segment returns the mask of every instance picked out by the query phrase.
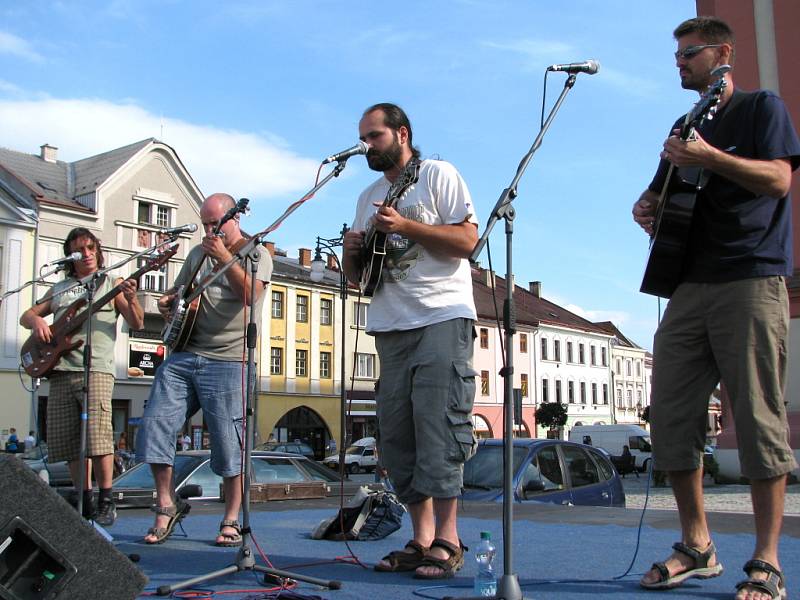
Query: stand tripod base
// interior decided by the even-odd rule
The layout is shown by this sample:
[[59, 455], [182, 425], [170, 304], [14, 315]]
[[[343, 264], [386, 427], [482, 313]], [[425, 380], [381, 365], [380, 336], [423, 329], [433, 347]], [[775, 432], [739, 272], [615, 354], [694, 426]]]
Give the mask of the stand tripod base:
[[290, 579], [307, 582], [317, 586], [333, 590], [340, 589], [342, 584], [340, 581], [330, 580], [324, 580], [255, 564], [254, 558], [248, 545], [244, 544], [238, 552], [236, 562], [228, 567], [171, 585], [158, 586], [156, 593], [159, 596], [167, 596], [178, 590], [201, 584], [208, 581], [242, 571], [253, 571], [285, 579]]

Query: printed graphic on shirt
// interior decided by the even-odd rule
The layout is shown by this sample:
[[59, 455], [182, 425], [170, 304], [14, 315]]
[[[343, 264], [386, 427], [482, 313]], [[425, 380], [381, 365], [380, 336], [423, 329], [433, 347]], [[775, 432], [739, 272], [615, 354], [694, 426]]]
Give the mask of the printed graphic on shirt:
[[[383, 283], [393, 283], [407, 279], [419, 261], [423, 261], [425, 257], [424, 247], [396, 233], [387, 234], [387, 254], [384, 262]], [[422, 204], [398, 208], [398, 213], [405, 218], [418, 222], [425, 222], [424, 215], [424, 208]]]

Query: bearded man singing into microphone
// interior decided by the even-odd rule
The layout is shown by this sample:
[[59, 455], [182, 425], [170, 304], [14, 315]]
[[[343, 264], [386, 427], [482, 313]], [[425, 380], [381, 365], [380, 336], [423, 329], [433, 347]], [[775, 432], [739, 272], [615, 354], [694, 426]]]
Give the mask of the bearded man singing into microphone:
[[[170, 536], [175, 526], [189, 511], [189, 505], [175, 498], [173, 486], [173, 469], [176, 437], [187, 419], [201, 408], [211, 437], [211, 469], [223, 478], [225, 513], [215, 543], [221, 547], [241, 544], [241, 529], [238, 519], [242, 496], [242, 467], [244, 442], [242, 428], [244, 398], [243, 379], [244, 336], [248, 309], [260, 315], [265, 289], [272, 273], [272, 261], [266, 250], [258, 245], [259, 258], [256, 274], [255, 297], [251, 297], [251, 280], [244, 261], [237, 262], [203, 291], [195, 324], [183, 349], [173, 353], [158, 369], [144, 413], [137, 441], [137, 457], [151, 466], [156, 486], [157, 502], [151, 509], [156, 513], [155, 523], [143, 540], [149, 544], [162, 543]], [[192, 283], [188, 279], [197, 270], [197, 280], [201, 281], [218, 267], [230, 261], [246, 239], [239, 227], [238, 214], [219, 227], [223, 217], [237, 205], [228, 194], [212, 194], [202, 205], [200, 215], [206, 235], [200, 245], [191, 250], [172, 287], [158, 301], [159, 311], [168, 317], [179, 286]]]
[[[381, 364], [380, 383], [376, 399], [381, 461], [401, 500], [408, 505], [415, 536], [403, 548], [390, 553], [374, 567], [379, 571], [414, 571], [416, 577], [429, 579], [450, 578], [463, 564], [464, 547], [457, 532], [457, 501], [463, 482], [463, 463], [474, 453], [475, 445], [470, 414], [475, 396], [475, 372], [472, 367], [475, 311], [470, 267], [467, 260], [477, 241], [477, 221], [466, 184], [453, 166], [443, 161], [423, 160], [412, 144], [412, 126], [400, 106], [378, 103], [365, 111], [359, 125], [360, 138], [371, 146], [366, 157], [370, 168], [384, 174], [360, 195], [353, 227], [344, 237], [344, 270], [349, 280], [357, 282], [365, 265], [361, 251], [365, 244], [365, 230], [374, 229], [387, 234], [387, 254], [379, 285], [368, 310], [367, 333], [374, 335]], [[418, 170], [418, 179], [392, 207], [382, 205], [391, 185]]]

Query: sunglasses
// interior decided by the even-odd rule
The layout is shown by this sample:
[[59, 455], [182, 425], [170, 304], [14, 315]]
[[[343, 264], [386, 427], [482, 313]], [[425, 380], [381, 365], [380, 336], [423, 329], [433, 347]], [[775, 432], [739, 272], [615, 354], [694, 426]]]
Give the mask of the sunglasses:
[[674, 54], [676, 60], [683, 59], [688, 60], [692, 58], [698, 54], [703, 50], [707, 48], [712, 48], [721, 47], [723, 44], [708, 44], [704, 45], [697, 45], [689, 46], [681, 50], [676, 51]]

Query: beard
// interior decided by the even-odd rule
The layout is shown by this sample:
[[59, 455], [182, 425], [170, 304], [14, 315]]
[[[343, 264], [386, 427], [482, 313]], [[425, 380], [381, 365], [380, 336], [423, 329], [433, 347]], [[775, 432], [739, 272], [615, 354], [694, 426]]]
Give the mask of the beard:
[[402, 157], [402, 149], [398, 140], [397, 133], [393, 131], [393, 144], [386, 150], [382, 152], [377, 152], [372, 149], [369, 150], [366, 157], [370, 169], [380, 172], [385, 172], [400, 165]]

